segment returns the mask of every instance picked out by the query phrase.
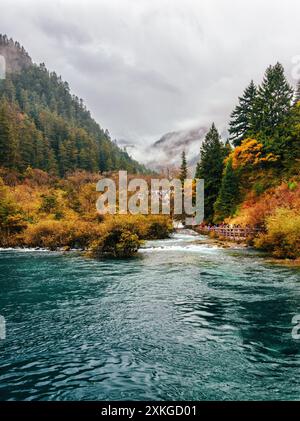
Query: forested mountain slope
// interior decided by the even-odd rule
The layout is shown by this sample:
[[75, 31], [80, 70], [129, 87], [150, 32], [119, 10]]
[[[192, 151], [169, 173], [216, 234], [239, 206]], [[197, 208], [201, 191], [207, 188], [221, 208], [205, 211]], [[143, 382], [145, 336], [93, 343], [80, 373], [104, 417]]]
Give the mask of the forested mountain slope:
[[61, 176], [76, 169], [80, 169], [93, 172], [123, 169], [133, 173], [146, 171], [145, 167], [134, 160], [111, 139], [108, 131], [101, 128], [84, 105], [83, 100], [71, 94], [68, 83], [63, 81], [55, 72], [49, 72], [44, 64], [36, 65], [19, 43], [0, 35], [0, 54], [6, 58], [6, 78], [0, 81], [0, 166], [22, 172], [30, 166]]

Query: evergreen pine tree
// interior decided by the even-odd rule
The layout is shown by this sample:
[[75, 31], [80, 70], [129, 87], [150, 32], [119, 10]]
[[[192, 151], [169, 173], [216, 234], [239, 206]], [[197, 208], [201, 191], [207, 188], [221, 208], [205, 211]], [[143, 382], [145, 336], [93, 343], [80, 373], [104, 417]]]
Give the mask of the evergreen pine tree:
[[255, 103], [257, 95], [257, 89], [253, 81], [251, 81], [250, 85], [246, 88], [244, 92], [242, 97], [239, 97], [239, 103], [234, 110], [231, 115], [230, 127], [229, 128], [230, 138], [233, 142], [234, 146], [239, 146], [243, 139], [247, 138], [254, 130], [255, 123], [254, 121], [255, 117], [254, 115]]
[[225, 146], [221, 141], [218, 131], [214, 123], [207, 134], [200, 150], [200, 160], [197, 165], [195, 178], [200, 179], [204, 179], [205, 187], [204, 195], [205, 218], [206, 222], [212, 222], [214, 213], [214, 204], [218, 196], [221, 184], [222, 176], [224, 165], [224, 160], [227, 154], [227, 150]]
[[258, 123], [257, 128], [260, 133], [265, 136], [271, 136], [275, 133], [277, 128], [285, 122], [288, 116], [292, 106], [292, 101], [294, 93], [285, 76], [283, 67], [279, 62], [274, 66], [269, 66], [266, 71], [262, 84], [258, 89], [258, 93], [255, 110], [256, 115], [258, 119]]
[[180, 179], [182, 183], [183, 185], [184, 183], [184, 182], [187, 177], [187, 164], [185, 151], [183, 151], [181, 156], [182, 160], [180, 170]]
[[239, 198], [239, 178], [237, 172], [233, 169], [232, 164], [232, 158], [227, 163], [221, 186], [219, 195], [216, 202], [214, 206], [215, 214], [214, 218], [214, 222], [218, 223], [224, 221], [224, 219], [230, 216], [234, 215]]

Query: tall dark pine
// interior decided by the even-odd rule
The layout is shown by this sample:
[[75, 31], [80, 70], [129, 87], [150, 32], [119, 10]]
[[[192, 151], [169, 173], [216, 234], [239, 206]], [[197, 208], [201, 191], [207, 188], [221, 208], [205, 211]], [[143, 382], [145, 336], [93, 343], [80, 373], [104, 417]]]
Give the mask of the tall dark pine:
[[227, 149], [221, 141], [218, 131], [214, 123], [207, 134], [200, 150], [200, 160], [197, 165], [195, 177], [198, 179], [204, 179], [205, 187], [205, 195], [204, 199], [205, 213], [205, 220], [208, 222], [212, 222], [214, 213], [214, 204], [218, 196], [221, 184], [224, 165], [224, 160], [227, 154]]
[[234, 146], [239, 146], [244, 139], [250, 136], [251, 133], [253, 133], [255, 124], [254, 119], [255, 118], [254, 113], [255, 103], [257, 95], [257, 89], [253, 81], [251, 81], [250, 85], [246, 88], [244, 92], [242, 97], [239, 97], [239, 103], [234, 110], [231, 115], [230, 128], [229, 126], [230, 140], [233, 142]]
[[182, 160], [180, 170], [180, 179], [182, 183], [182, 185], [187, 177], [187, 164], [185, 151], [183, 151], [182, 154]]
[[292, 106], [292, 102], [294, 93], [285, 76], [283, 67], [279, 62], [274, 66], [269, 66], [266, 71], [262, 84], [258, 90], [258, 97], [256, 105], [256, 113], [258, 120], [258, 128], [261, 133], [266, 136], [271, 136], [275, 133], [277, 128], [285, 122], [288, 116]]
[[230, 216], [233, 216], [240, 198], [239, 195], [239, 178], [237, 172], [233, 169], [232, 164], [232, 158], [227, 163], [222, 181], [220, 190], [218, 198], [214, 206], [215, 214], [214, 218], [214, 222], [218, 223], [224, 221], [224, 219]]

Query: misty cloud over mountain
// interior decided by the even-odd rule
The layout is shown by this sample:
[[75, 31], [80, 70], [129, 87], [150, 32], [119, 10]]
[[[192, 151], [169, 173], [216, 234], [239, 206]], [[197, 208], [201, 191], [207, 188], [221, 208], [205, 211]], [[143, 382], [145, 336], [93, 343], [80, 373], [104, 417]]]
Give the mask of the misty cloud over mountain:
[[204, 127], [198, 127], [192, 129], [166, 133], [161, 138], [150, 145], [132, 144], [131, 142], [124, 140], [118, 141], [118, 145], [125, 148], [130, 153], [145, 163], [149, 167], [156, 170], [160, 170], [166, 167], [170, 168], [177, 167], [180, 165], [182, 151], [186, 152], [189, 167], [193, 170], [199, 158], [200, 147], [208, 128]]
[[[300, 0], [287, 0], [283, 8], [282, 0], [229, 0], [225, 2], [218, 0], [150, 0], [111, 0], [63, 1], [55, 0], [47, 3], [47, 8], [41, 6], [40, 0], [1, 0], [0, 31], [17, 40], [30, 52], [34, 62], [45, 62], [47, 68], [55, 71], [68, 81], [73, 92], [84, 100], [93, 117], [109, 130], [113, 139], [117, 139], [119, 144], [127, 143], [132, 146], [127, 149], [136, 158], [145, 161], [158, 158], [160, 149], [151, 146], [158, 140], [165, 137], [175, 142], [176, 153], [166, 146], [161, 147], [163, 159], [172, 159], [181, 150], [180, 138], [184, 139], [192, 128], [209, 127], [213, 120], [221, 133], [226, 131], [230, 114], [237, 102], [237, 98], [252, 78], [257, 84], [261, 82], [266, 67], [279, 61], [284, 65], [288, 79], [295, 86], [292, 70], [295, 65], [293, 59], [299, 55], [299, 39], [295, 35], [295, 28], [299, 27]], [[164, 135], [171, 131], [175, 134]]]

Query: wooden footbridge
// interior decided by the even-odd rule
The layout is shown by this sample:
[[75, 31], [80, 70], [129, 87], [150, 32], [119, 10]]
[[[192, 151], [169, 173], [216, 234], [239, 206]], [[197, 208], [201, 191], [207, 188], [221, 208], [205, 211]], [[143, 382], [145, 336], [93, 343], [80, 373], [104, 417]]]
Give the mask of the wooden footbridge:
[[202, 234], [207, 234], [214, 233], [218, 237], [222, 237], [231, 240], [245, 240], [257, 237], [263, 231], [261, 228], [243, 227], [233, 226], [227, 225], [213, 226], [208, 225], [204, 226], [197, 226], [196, 231]]

